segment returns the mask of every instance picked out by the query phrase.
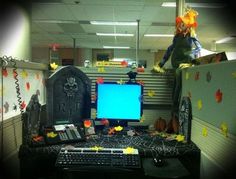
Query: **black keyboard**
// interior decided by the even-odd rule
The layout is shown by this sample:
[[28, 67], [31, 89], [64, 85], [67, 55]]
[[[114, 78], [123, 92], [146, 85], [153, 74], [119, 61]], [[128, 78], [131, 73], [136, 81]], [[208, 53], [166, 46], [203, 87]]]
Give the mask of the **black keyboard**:
[[98, 150], [94, 150], [90, 148], [74, 148], [70, 149], [62, 148], [59, 153], [57, 157], [56, 163], [56, 167], [69, 168], [74, 168], [79, 167], [77, 168], [91, 167], [100, 168], [98, 167], [104, 168], [108, 167], [115, 168], [121, 168], [130, 169], [141, 168], [141, 166], [140, 157], [137, 149], [130, 149], [132, 150], [125, 149], [105, 148]]

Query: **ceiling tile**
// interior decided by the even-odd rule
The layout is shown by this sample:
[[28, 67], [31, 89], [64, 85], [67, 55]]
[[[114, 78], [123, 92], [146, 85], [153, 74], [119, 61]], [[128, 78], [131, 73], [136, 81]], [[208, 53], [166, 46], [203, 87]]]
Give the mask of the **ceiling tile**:
[[74, 24], [64, 23], [64, 24], [62, 23], [57, 25], [66, 33], [83, 33], [85, 32], [83, 28], [82, 28], [80, 24]]

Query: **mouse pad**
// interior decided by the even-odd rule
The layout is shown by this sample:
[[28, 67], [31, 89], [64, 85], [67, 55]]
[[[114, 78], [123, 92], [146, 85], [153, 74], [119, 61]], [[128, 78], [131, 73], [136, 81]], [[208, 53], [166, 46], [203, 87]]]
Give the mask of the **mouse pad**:
[[177, 158], [169, 158], [163, 159], [165, 163], [163, 166], [159, 167], [155, 166], [152, 158], [144, 158], [142, 161], [144, 172], [146, 176], [158, 177], [163, 178], [176, 178], [180, 177], [189, 176], [190, 174], [186, 168], [183, 165]]

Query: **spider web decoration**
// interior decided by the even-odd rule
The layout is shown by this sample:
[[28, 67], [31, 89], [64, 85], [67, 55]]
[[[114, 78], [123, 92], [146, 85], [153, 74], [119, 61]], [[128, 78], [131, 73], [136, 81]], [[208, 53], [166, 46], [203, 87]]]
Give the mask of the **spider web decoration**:
[[199, 152], [199, 150], [195, 144], [191, 143], [185, 143], [174, 141], [176, 140], [169, 141], [164, 138], [160, 136], [151, 136], [148, 134], [143, 134], [138, 136], [116, 135], [110, 135], [112, 136], [104, 135], [96, 135], [92, 136], [84, 142], [75, 143], [69, 144], [71, 145], [65, 144], [57, 145], [41, 147], [34, 147], [20, 150], [20, 157], [24, 156], [30, 157], [35, 156], [39, 153], [41, 157], [45, 152], [45, 155], [56, 156], [59, 151], [61, 147], [67, 147], [65, 146], [74, 147], [86, 147], [90, 148], [96, 146], [106, 148], [125, 148], [130, 147], [138, 149], [140, 154], [145, 157], [154, 157], [159, 156], [174, 157], [190, 153]]

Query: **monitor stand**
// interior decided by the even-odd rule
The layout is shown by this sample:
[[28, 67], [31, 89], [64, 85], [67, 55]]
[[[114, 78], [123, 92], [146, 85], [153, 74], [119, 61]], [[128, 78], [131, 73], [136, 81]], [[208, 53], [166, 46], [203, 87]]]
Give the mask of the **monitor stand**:
[[125, 127], [129, 126], [128, 125], [128, 122], [127, 121], [123, 121], [122, 119], [122, 121], [116, 120], [110, 120], [109, 122], [109, 126], [112, 127], [120, 126]]

